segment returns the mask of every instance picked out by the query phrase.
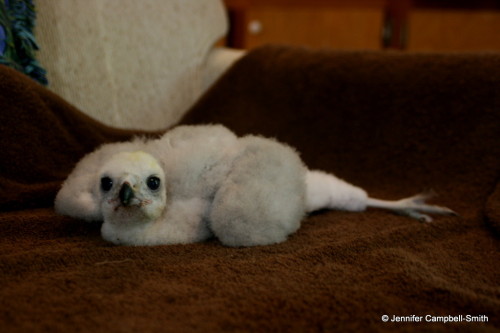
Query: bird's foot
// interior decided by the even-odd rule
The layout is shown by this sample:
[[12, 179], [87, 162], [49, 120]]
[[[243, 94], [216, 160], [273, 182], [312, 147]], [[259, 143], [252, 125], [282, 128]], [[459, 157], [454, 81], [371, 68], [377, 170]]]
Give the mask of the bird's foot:
[[398, 214], [404, 215], [418, 220], [425, 223], [432, 222], [432, 217], [424, 213], [432, 214], [445, 215], [453, 215], [457, 216], [458, 214], [449, 208], [435, 205], [427, 204], [426, 201], [435, 195], [432, 191], [428, 193], [423, 193], [407, 198], [396, 201], [394, 207], [390, 210], [392, 210]]

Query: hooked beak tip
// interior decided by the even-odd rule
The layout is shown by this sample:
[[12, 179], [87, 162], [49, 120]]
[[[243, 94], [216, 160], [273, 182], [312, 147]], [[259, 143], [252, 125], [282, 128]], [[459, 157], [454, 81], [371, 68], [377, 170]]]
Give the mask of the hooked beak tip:
[[131, 202], [135, 195], [134, 196], [134, 191], [128, 182], [125, 182], [122, 186], [119, 193], [119, 199], [123, 206], [129, 206]]

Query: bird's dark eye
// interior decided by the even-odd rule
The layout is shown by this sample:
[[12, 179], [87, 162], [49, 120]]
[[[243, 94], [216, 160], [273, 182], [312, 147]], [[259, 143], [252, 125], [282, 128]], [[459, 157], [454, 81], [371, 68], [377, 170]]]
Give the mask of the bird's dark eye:
[[102, 177], [101, 180], [101, 189], [105, 192], [109, 191], [112, 187], [113, 186], [113, 182], [111, 178], [109, 177]]
[[153, 190], [157, 190], [160, 186], [160, 180], [158, 177], [154, 176], [149, 176], [147, 180], [147, 185], [149, 189]]

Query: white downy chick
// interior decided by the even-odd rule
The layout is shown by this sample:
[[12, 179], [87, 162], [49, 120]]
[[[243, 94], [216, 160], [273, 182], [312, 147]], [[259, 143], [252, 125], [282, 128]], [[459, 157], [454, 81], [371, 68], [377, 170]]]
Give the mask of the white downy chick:
[[63, 185], [56, 198], [55, 207], [58, 213], [83, 219], [104, 221], [101, 231], [103, 238], [115, 244], [130, 245], [155, 245], [199, 242], [215, 236], [226, 246], [249, 246], [273, 244], [282, 242], [300, 227], [300, 222], [306, 213], [326, 208], [353, 211], [362, 211], [370, 207], [386, 209], [429, 223], [433, 218], [423, 213], [451, 215], [455, 213], [450, 209], [425, 203], [427, 196], [423, 195], [391, 201], [372, 198], [361, 188], [348, 183], [329, 173], [308, 170], [294, 149], [275, 140], [255, 136], [237, 137], [225, 127], [218, 125], [200, 126], [179, 126], [156, 140], [142, 140], [104, 145], [81, 160]]

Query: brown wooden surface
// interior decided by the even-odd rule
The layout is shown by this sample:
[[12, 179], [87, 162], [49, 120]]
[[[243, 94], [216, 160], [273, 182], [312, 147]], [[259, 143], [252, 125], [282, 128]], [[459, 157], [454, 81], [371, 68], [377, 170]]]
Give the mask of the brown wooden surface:
[[410, 15], [409, 21], [408, 44], [408, 50], [413, 51], [468, 51], [491, 50], [500, 50], [500, 11], [480, 10], [476, 10], [468, 11], [464, 9], [414, 9]]
[[272, 43], [341, 49], [400, 49], [414, 51], [461, 51], [500, 50], [500, 1], [489, 0], [473, 1], [378, 0], [224, 0], [228, 8], [231, 27], [227, 41], [228, 46], [249, 49], [266, 44]]
[[331, 7], [318, 8], [308, 7], [296, 7], [274, 8], [269, 7], [250, 9], [247, 16], [248, 24], [260, 24], [262, 31], [253, 33], [247, 31], [246, 47], [251, 48], [271, 43], [279, 43], [319, 47], [332, 47], [338, 49], [380, 49], [381, 45], [380, 40], [381, 29], [383, 21], [383, 8]]

